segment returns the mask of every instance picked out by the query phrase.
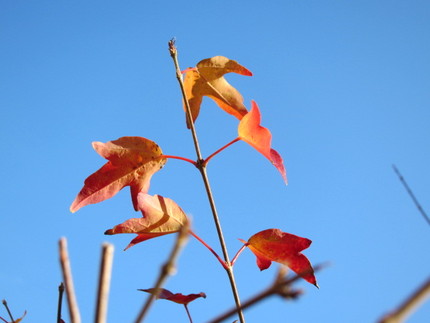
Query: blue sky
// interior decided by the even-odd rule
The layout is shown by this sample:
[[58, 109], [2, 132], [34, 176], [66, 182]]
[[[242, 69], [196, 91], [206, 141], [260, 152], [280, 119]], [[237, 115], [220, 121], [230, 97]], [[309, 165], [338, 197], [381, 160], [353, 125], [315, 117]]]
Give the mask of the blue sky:
[[[115, 245], [109, 316], [109, 322], [133, 322], [146, 296], [135, 289], [151, 288], [175, 238], [168, 236], [148, 241], [123, 252], [132, 235], [104, 236], [103, 231], [138, 214], [132, 210], [128, 188], [102, 204], [87, 206], [72, 215], [68, 209], [87, 176], [106, 162], [91, 149], [91, 141], [109, 141], [124, 136], [141, 136], [156, 141], [166, 154], [194, 158], [193, 145], [184, 120], [180, 94], [166, 42], [176, 36], [182, 70], [202, 60], [219, 54], [236, 60], [254, 73], [252, 77], [227, 74], [227, 79], [243, 94], [247, 108], [254, 99], [262, 111], [263, 125], [272, 131], [274, 148], [283, 156], [289, 179], [287, 188], [273, 165], [245, 143], [237, 143], [211, 161], [208, 171], [231, 256], [242, 246], [238, 238], [246, 239], [260, 230], [275, 228], [311, 239], [314, 243], [303, 253], [315, 264], [329, 261], [331, 265], [317, 274], [320, 290], [303, 281], [296, 285], [306, 293], [294, 303], [272, 298], [244, 312], [248, 322], [373, 322], [397, 305], [430, 276], [430, 228], [422, 218], [391, 168], [396, 163], [425, 209], [429, 211], [430, 117], [430, 4], [426, 1], [261, 1], [220, 1], [209, 3], [198, 1], [1, 1], [0, 6], [0, 132], [2, 139], [0, 225], [0, 297], [7, 300], [16, 317], [27, 309], [27, 323], [55, 319], [58, 286], [61, 280], [57, 249], [58, 238], [67, 236], [78, 301], [84, 322], [93, 320], [100, 247], [105, 240]], [[227, 277], [211, 254], [192, 239], [180, 257], [177, 274], [164, 286], [174, 292], [191, 293], [205, 292], [208, 296], [189, 305], [195, 322], [205, 322], [233, 304]], [[199, 174], [190, 164], [170, 159], [163, 170], [153, 176], [150, 192], [172, 198], [193, 218], [194, 230], [216, 249], [220, 250]], [[210, 99], [205, 99], [196, 124], [204, 157], [236, 137], [237, 120], [221, 111]], [[270, 284], [276, 272], [276, 265], [261, 273], [252, 254], [246, 250], [234, 266], [240, 294], [244, 300]], [[146, 322], [188, 321], [182, 307], [161, 300], [154, 305]], [[430, 317], [430, 306], [427, 302], [408, 321], [421, 323]]]

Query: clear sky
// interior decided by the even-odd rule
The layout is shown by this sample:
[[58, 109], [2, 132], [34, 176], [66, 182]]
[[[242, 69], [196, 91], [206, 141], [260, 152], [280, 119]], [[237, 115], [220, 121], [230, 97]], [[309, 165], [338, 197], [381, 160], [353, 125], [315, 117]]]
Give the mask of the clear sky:
[[[210, 1], [0, 1], [0, 137], [3, 146], [0, 161], [1, 186], [0, 197], [0, 298], [7, 300], [16, 318], [27, 310], [26, 322], [46, 322], [56, 320], [57, 288], [61, 280], [57, 242], [61, 236], [67, 237], [78, 302], [84, 323], [93, 319], [101, 243], [107, 241], [115, 245], [109, 314], [109, 322], [132, 322], [147, 296], [135, 289], [153, 287], [159, 268], [171, 250], [174, 236], [161, 237], [121, 251], [135, 235], [103, 236], [105, 230], [129, 218], [140, 216], [132, 210], [128, 188], [102, 204], [87, 206], [72, 215], [68, 209], [87, 176], [106, 163], [91, 147], [91, 141], [109, 141], [124, 136], [141, 136], [156, 141], [166, 154], [195, 158], [191, 136], [186, 128], [179, 90], [166, 43], [176, 36], [182, 70], [202, 60], [219, 54], [234, 59], [255, 73], [252, 77], [229, 74], [226, 78], [243, 94], [247, 108], [254, 99], [260, 106], [264, 125], [272, 131], [274, 148], [283, 156], [290, 183], [286, 187], [275, 168], [260, 154], [244, 143], [237, 143], [211, 161], [208, 170], [230, 253], [234, 254], [241, 245], [237, 238], [246, 239], [258, 231], [274, 227], [313, 240], [312, 246], [303, 252], [314, 264], [330, 262], [330, 266], [317, 274], [320, 290], [302, 280], [296, 286], [304, 290], [303, 297], [290, 303], [273, 297], [244, 312], [248, 322], [374, 322], [397, 305], [430, 276], [430, 230], [393, 172], [392, 165], [396, 163], [425, 209], [430, 212], [430, 90], [430, 3], [426, 1]], [[183, 294], [205, 292], [208, 297], [189, 304], [195, 322], [205, 322], [233, 304], [227, 277], [212, 255], [193, 238], [181, 255], [177, 273], [164, 287]], [[163, 170], [154, 175], [149, 192], [172, 198], [193, 218], [193, 227], [215, 250], [220, 250], [199, 173], [187, 163], [170, 159]], [[237, 136], [237, 119], [221, 111], [210, 99], [205, 99], [196, 125], [205, 157]], [[237, 261], [235, 271], [240, 294], [244, 300], [271, 284], [277, 265], [261, 273], [255, 264], [255, 258], [248, 249]], [[160, 299], [154, 305], [146, 322], [188, 322], [183, 307]], [[430, 303], [424, 304], [408, 322], [425, 322], [430, 316]], [[6, 317], [6, 310], [0, 309], [0, 316]]]

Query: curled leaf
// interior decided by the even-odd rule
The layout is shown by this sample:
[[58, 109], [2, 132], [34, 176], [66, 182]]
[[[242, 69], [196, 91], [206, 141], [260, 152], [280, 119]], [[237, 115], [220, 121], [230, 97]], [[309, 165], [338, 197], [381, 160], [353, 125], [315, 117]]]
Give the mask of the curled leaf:
[[166, 158], [162, 157], [162, 152], [159, 146], [154, 142], [148, 139], [140, 137], [121, 137], [119, 139], [105, 143], [99, 142], [93, 142], [93, 147], [97, 153], [109, 161], [101, 168], [86, 179], [83, 187], [70, 207], [71, 212], [75, 212], [83, 206], [100, 202], [110, 198], [116, 194], [126, 186], [130, 186], [131, 193], [134, 209], [138, 211], [137, 200], [137, 196], [139, 192], [147, 193], [152, 175], [163, 167], [167, 160]]
[[[157, 296], [158, 299], [164, 299], [180, 304], [186, 305], [192, 301], [196, 299], [201, 297], [206, 298], [206, 294], [202, 292], [198, 294], [192, 294], [184, 295], [180, 293], [175, 294], [166, 289], [162, 288], [160, 288], [160, 290]], [[137, 289], [140, 291], [146, 292], [151, 294], [155, 294], [156, 290], [155, 288], [152, 288], [148, 289]]]
[[[243, 97], [237, 90], [228, 83], [224, 77], [225, 74], [232, 72], [243, 75], [252, 76], [252, 72], [247, 69], [235, 61], [222, 56], [216, 56], [200, 61], [195, 68], [190, 68], [185, 71], [184, 86], [186, 95], [190, 106], [193, 122], [197, 119], [202, 101], [204, 96], [209, 97], [215, 101], [218, 106], [226, 112], [234, 116], [240, 120], [248, 112], [243, 103]], [[186, 126], [190, 127], [188, 121]], [[183, 109], [186, 110], [185, 104]]]
[[242, 240], [247, 245], [257, 258], [257, 264], [261, 271], [270, 267], [272, 261], [280, 263], [289, 267], [298, 275], [310, 283], [318, 287], [312, 266], [308, 259], [300, 252], [309, 247], [312, 241], [308, 239], [284, 232], [278, 229], [268, 229], [255, 234], [246, 242]]
[[183, 211], [173, 200], [157, 195], [152, 196], [144, 193], [139, 193], [137, 197], [138, 202], [138, 206], [143, 216], [142, 218], [132, 218], [110, 229], [105, 232], [106, 235], [112, 235], [122, 233], [134, 233], [138, 236], [132, 240], [125, 250], [143, 241], [160, 236], [178, 232], [187, 221], [187, 217]]
[[272, 135], [268, 129], [260, 125], [261, 121], [261, 114], [256, 102], [252, 101], [252, 108], [242, 119], [239, 124], [238, 129], [239, 138], [253, 147], [269, 160], [278, 170], [281, 174], [286, 184], [287, 182], [286, 170], [284, 166], [282, 158], [277, 151], [271, 148]]

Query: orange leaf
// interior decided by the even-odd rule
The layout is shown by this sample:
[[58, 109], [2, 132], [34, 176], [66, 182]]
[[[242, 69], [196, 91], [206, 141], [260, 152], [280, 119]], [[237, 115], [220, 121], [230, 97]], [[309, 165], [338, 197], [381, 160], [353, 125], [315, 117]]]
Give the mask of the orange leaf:
[[125, 250], [140, 242], [160, 236], [173, 233], [178, 232], [187, 221], [187, 217], [183, 211], [173, 200], [157, 195], [152, 196], [144, 193], [139, 193], [137, 198], [138, 200], [138, 206], [142, 213], [143, 217], [141, 218], [134, 218], [127, 220], [121, 224], [117, 225], [113, 228], [106, 231], [105, 234], [112, 235], [122, 233], [134, 233], [138, 236], [132, 240]]
[[112, 197], [126, 186], [130, 186], [132, 199], [135, 210], [138, 210], [137, 201], [137, 196], [139, 192], [147, 192], [149, 188], [150, 180], [153, 174], [163, 167], [167, 160], [166, 158], [162, 157], [162, 152], [159, 146], [154, 142], [145, 138], [139, 137], [123, 137], [116, 140], [105, 143], [99, 142], [93, 142], [93, 148], [103, 157], [109, 160], [105, 165], [85, 180], [84, 186], [75, 199], [70, 208], [71, 212], [75, 212], [83, 206], [100, 202]]
[[267, 158], [278, 170], [281, 174], [286, 184], [287, 184], [286, 170], [285, 169], [282, 158], [277, 151], [271, 148], [272, 135], [268, 129], [260, 125], [261, 121], [261, 114], [257, 104], [252, 100], [252, 108], [242, 119], [239, 124], [238, 129], [239, 138], [253, 147]]
[[309, 261], [301, 252], [303, 250], [309, 247], [312, 241], [298, 236], [283, 232], [278, 229], [270, 229], [259, 232], [251, 237], [246, 244], [257, 257], [257, 264], [261, 271], [270, 267], [272, 261], [278, 262], [287, 266], [293, 270], [297, 274], [310, 283], [318, 287], [312, 266]]
[[[218, 106], [228, 113], [234, 116], [240, 120], [248, 112], [243, 103], [243, 98], [241, 94], [225, 80], [224, 75], [231, 72], [252, 77], [252, 73], [247, 69], [239, 64], [235, 61], [222, 56], [216, 56], [200, 61], [195, 68], [190, 68], [185, 71], [184, 87], [187, 98], [190, 105], [193, 122], [198, 118], [203, 96], [209, 97], [215, 101]], [[186, 126], [190, 127], [188, 121]], [[183, 109], [186, 111], [185, 104]]]
[[[160, 291], [157, 297], [159, 299], [164, 299], [180, 304], [186, 305], [192, 301], [196, 299], [201, 297], [206, 298], [206, 294], [202, 292], [198, 294], [192, 294], [184, 295], [180, 293], [173, 294], [173, 293], [166, 289], [160, 287]], [[152, 294], [156, 292], [156, 288], [151, 288], [149, 289], [137, 289], [140, 291], [146, 292]]]

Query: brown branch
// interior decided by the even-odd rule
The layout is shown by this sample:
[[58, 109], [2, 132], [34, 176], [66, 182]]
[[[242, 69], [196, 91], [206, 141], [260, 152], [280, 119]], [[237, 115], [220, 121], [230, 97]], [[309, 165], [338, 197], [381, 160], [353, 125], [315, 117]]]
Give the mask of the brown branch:
[[162, 266], [154, 288], [155, 292], [150, 294], [147, 299], [134, 323], [138, 323], [142, 322], [150, 307], [154, 301], [161, 290], [161, 288], [164, 284], [170, 274], [171, 276], [175, 269], [175, 265], [180, 252], [184, 246], [188, 238], [189, 230], [189, 224], [187, 221], [181, 228], [179, 232], [174, 246], [165, 264]]
[[[301, 291], [297, 290], [292, 290], [291, 285], [297, 280], [301, 278], [301, 276], [297, 275], [291, 278], [285, 278], [285, 267], [281, 267], [272, 285], [258, 293], [254, 296], [244, 302], [241, 306], [241, 311], [269, 297], [274, 295], [278, 295], [284, 298], [289, 299], [294, 299], [301, 295]], [[236, 314], [237, 310], [236, 308], [232, 308], [214, 319], [210, 320], [209, 323], [219, 323]], [[327, 265], [324, 264], [313, 267], [315, 272], [320, 270]], [[306, 274], [307, 272], [301, 273]]]
[[430, 277], [421, 286], [396, 309], [391, 313], [390, 313], [380, 320], [379, 323], [402, 323], [413, 311], [415, 309], [430, 295]]
[[67, 241], [64, 237], [59, 240], [59, 246], [60, 262], [62, 271], [63, 279], [65, 286], [68, 303], [70, 317], [71, 323], [80, 323], [81, 321], [79, 310], [77, 303], [73, 284], [73, 280], [71, 270], [67, 247]]
[[58, 295], [58, 299], [57, 316], [57, 323], [61, 323], [62, 317], [62, 300], [64, 292], [64, 286], [63, 282], [61, 282], [58, 288], [59, 293]]
[[224, 267], [227, 273], [232, 291], [236, 306], [238, 315], [241, 323], [245, 323], [245, 319], [241, 310], [241, 303], [232, 267], [230, 261], [227, 248], [223, 234], [221, 225], [208, 177], [205, 162], [202, 158], [200, 147], [198, 141], [197, 135], [192, 116], [190, 105], [186, 95], [181, 72], [178, 61], [177, 49], [174, 40], [169, 41], [169, 51], [174, 63], [176, 71], [176, 75], [181, 91], [186, 109], [187, 120], [190, 127], [197, 157], [196, 167], [199, 169], [202, 177], [211, 209], [220, 244], [223, 254], [226, 266]]
[[100, 267], [98, 289], [95, 319], [95, 323], [105, 323], [107, 316], [108, 301], [109, 289], [110, 285], [113, 254], [114, 249], [113, 245], [108, 243], [104, 243], [102, 247], [102, 255]]

